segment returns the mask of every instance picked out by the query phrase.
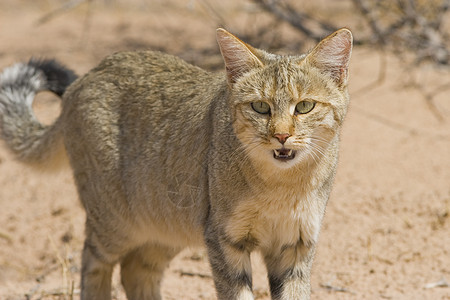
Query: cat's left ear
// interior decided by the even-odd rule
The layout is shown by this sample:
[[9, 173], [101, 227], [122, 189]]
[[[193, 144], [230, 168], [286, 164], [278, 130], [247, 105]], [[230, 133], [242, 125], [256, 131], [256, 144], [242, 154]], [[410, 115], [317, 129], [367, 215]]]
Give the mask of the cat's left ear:
[[256, 55], [256, 50], [252, 47], [222, 28], [218, 28], [216, 33], [217, 39], [225, 64], [227, 73], [228, 81], [231, 84], [235, 83], [237, 79], [245, 73], [255, 68], [263, 66], [263, 64], [260, 59]]
[[352, 49], [353, 39], [351, 31], [345, 28], [343, 28], [333, 33], [324, 39], [307, 55], [306, 60], [323, 72], [328, 73], [339, 86], [346, 86], [348, 78], [348, 68]]

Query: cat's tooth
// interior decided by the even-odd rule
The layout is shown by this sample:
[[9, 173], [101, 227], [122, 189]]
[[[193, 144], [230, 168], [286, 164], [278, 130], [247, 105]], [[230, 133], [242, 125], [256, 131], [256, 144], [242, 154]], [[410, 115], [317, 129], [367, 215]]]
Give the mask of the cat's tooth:
[[290, 148], [288, 155], [289, 156], [291, 156], [293, 152], [292, 148], [291, 150]]
[[275, 155], [278, 156], [280, 155], [279, 151], [275, 149], [274, 148]]

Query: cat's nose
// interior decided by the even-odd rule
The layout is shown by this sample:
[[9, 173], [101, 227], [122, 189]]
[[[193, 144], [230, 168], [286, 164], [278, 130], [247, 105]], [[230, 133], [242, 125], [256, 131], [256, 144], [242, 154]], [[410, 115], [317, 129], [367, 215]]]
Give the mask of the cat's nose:
[[274, 134], [274, 137], [278, 139], [278, 141], [282, 144], [283, 144], [287, 141], [286, 140], [292, 135], [285, 133], [281, 134]]

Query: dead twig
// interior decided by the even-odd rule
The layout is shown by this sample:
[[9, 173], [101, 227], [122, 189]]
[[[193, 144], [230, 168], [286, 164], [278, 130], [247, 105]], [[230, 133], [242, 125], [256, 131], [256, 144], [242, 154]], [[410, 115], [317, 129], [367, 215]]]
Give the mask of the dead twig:
[[62, 13], [72, 9], [89, 0], [72, 0], [65, 3], [56, 9], [46, 14], [37, 20], [36, 23], [37, 25], [41, 25], [46, 23], [57, 16], [58, 15]]
[[74, 280], [71, 280], [71, 283], [69, 293], [69, 300], [73, 300], [74, 292], [75, 292], [74, 285]]
[[[450, 5], [450, 0], [436, 1], [425, 6], [416, 0], [379, 1], [371, 0], [352, 0], [354, 5], [365, 19], [371, 32], [370, 42], [383, 51], [390, 48], [405, 62], [406, 69], [415, 68], [421, 63], [425, 61], [430, 61], [441, 65], [450, 66], [450, 45], [448, 42], [450, 39], [446, 31], [442, 29], [444, 17], [448, 12]], [[429, 110], [438, 121], [443, 122], [445, 118], [434, 103], [434, 99], [437, 94], [450, 89], [450, 84], [445, 84], [428, 93], [421, 84], [415, 82], [414, 86], [422, 95], [425, 102]], [[357, 93], [376, 87], [381, 83], [380, 76], [377, 80], [364, 87], [356, 92]], [[406, 51], [411, 54], [412, 59], [404, 59]]]
[[205, 274], [194, 272], [189, 272], [181, 270], [177, 270], [178, 273], [182, 276], [198, 277], [201, 278], [211, 278], [213, 277], [209, 274]]
[[61, 290], [65, 290], [63, 295], [68, 296], [70, 300], [71, 299], [73, 298], [74, 288], [74, 281], [71, 277], [69, 270], [69, 265], [70, 263], [68, 257], [67, 259], [67, 254], [68, 250], [66, 244], [65, 252], [66, 254], [64, 258], [59, 252], [58, 249], [54, 240], [51, 236], [49, 236], [50, 244], [51, 245], [53, 249], [58, 262], [61, 268], [62, 274], [62, 282], [63, 286]]
[[74, 294], [75, 295], [79, 295], [80, 294], [80, 290], [79, 289], [75, 289], [71, 292], [73, 293], [69, 295], [66, 293], [68, 292], [63, 289], [57, 289], [59, 290], [45, 291], [41, 292], [40, 295], [42, 297], [50, 297], [48, 296], [55, 297], [69, 297], [69, 299], [73, 299]]
[[447, 282], [445, 278], [442, 278], [442, 279], [436, 282], [426, 284], [424, 287], [426, 289], [428, 289], [440, 287], [450, 287], [449, 283]]
[[387, 64], [387, 60], [385, 51], [381, 48], [378, 49], [379, 57], [379, 67], [378, 74], [377, 78], [373, 81], [353, 92], [352, 93], [352, 97], [361, 93], [365, 93], [383, 84], [386, 78]]
[[30, 290], [29, 292], [24, 295], [27, 300], [31, 299], [33, 295], [35, 295], [39, 289], [40, 288], [40, 284], [37, 284], [36, 286], [31, 289]]
[[6, 240], [8, 243], [12, 243], [13, 239], [14, 238], [10, 237], [12, 236], [4, 232], [0, 232], [0, 238]]
[[367, 21], [375, 37], [375, 43], [379, 43], [384, 45], [386, 42], [385, 37], [380, 26], [373, 15], [372, 11], [369, 8], [366, 2], [362, 0], [352, 0], [352, 1], [357, 9], [358, 8], [361, 13], [363, 16]]
[[309, 37], [316, 41], [320, 41], [321, 39], [332, 31], [339, 29], [336, 26], [320, 20], [306, 13], [300, 12], [287, 2], [278, 0], [255, 0], [253, 1], [266, 11], [272, 14], [278, 18], [288, 23], [295, 28], [299, 30]]
[[443, 114], [439, 110], [434, 101], [437, 96], [446, 91], [450, 90], [450, 82], [445, 83], [438, 86], [431, 91], [427, 91], [423, 84], [413, 79], [413, 82], [409, 86], [413, 88], [419, 92], [422, 96], [428, 108], [435, 118], [440, 122], [445, 122], [445, 118]]
[[423, 91], [422, 93], [428, 106], [430, 110], [435, 116], [438, 120], [442, 122], [444, 121], [444, 117], [443, 116], [436, 106], [434, 102], [434, 98], [441, 93], [449, 90], [450, 88], [450, 82], [449, 82], [439, 86], [432, 91], [428, 93], [427, 93]]
[[369, 40], [373, 44], [383, 47], [393, 47], [400, 55], [406, 51], [414, 54], [415, 58], [413, 64], [418, 64], [425, 61], [431, 61], [434, 63], [442, 65], [450, 65], [450, 52], [449, 37], [446, 31], [442, 29], [444, 16], [448, 13], [450, 0], [442, 0], [440, 5], [438, 1], [425, 5], [416, 0], [379, 1], [373, 0], [352, 0], [354, 5], [366, 21], [371, 33]]
[[325, 284], [321, 283], [320, 286], [321, 287], [329, 291], [334, 292], [339, 292], [355, 294], [355, 293], [345, 288], [341, 287], [332, 286], [331, 284]]
[[200, 6], [202, 6], [207, 13], [209, 17], [215, 21], [218, 25], [218, 27], [228, 28], [226, 20], [217, 8], [214, 7], [209, 1], [203, 0], [198, 2]]
[[59, 15], [65, 12], [75, 8], [84, 3], [87, 2], [88, 4], [83, 24], [83, 28], [81, 40], [81, 44], [84, 44], [88, 37], [89, 30], [91, 25], [91, 21], [92, 11], [91, 4], [93, 0], [70, 0], [54, 10], [46, 14], [40, 18], [35, 22], [37, 26], [43, 25]]

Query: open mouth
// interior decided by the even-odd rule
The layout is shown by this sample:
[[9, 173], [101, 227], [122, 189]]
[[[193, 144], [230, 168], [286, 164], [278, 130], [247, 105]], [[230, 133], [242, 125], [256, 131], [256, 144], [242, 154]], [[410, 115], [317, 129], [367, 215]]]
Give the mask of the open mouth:
[[291, 160], [295, 157], [296, 151], [291, 149], [283, 148], [279, 149], [274, 149], [273, 152], [274, 153], [273, 155], [275, 159], [282, 161], [287, 161]]

